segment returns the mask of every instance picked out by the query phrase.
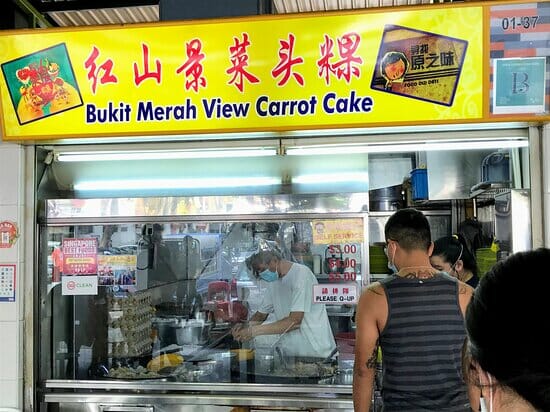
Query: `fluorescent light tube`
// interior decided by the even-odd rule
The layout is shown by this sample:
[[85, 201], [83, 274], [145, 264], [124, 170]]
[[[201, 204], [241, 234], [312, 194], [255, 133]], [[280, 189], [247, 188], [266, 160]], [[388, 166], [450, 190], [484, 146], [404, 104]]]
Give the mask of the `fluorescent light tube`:
[[478, 140], [476, 141], [451, 141], [429, 142], [410, 142], [386, 144], [358, 145], [329, 145], [294, 147], [290, 147], [286, 149], [286, 154], [290, 156], [297, 155], [331, 155], [348, 154], [375, 153], [392, 153], [407, 152], [430, 151], [457, 150], [475, 150], [490, 149], [519, 148], [528, 146], [528, 140]]
[[353, 173], [345, 172], [336, 172], [328, 174], [317, 174], [299, 175], [292, 178], [292, 184], [319, 184], [336, 183], [355, 182], [359, 181], [368, 182], [368, 173], [364, 172], [365, 173], [357, 172]]
[[281, 179], [274, 177], [237, 177], [235, 178], [209, 178], [187, 179], [151, 179], [129, 180], [86, 181], [78, 183], [74, 185], [74, 191], [114, 191], [160, 189], [189, 189], [212, 188], [248, 187], [257, 186], [269, 186], [281, 184]]
[[104, 161], [148, 160], [190, 159], [197, 158], [220, 158], [243, 157], [252, 157], [275, 156], [278, 151], [274, 148], [244, 148], [242, 149], [221, 149], [181, 150], [176, 150], [168, 151], [164, 150], [152, 151], [131, 151], [77, 152], [57, 153], [56, 158], [58, 162], [81, 162]]

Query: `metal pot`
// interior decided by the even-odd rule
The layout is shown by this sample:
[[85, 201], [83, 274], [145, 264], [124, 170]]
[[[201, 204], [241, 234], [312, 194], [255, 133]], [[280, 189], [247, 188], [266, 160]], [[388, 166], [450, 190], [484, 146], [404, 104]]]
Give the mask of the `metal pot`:
[[175, 327], [177, 326], [180, 321], [181, 320], [175, 317], [171, 318], [162, 318], [154, 318], [152, 324], [153, 324], [153, 328], [157, 330], [157, 335], [161, 342], [163, 346], [165, 346], [176, 343]]
[[188, 320], [185, 324], [175, 325], [174, 327], [175, 329], [176, 341], [178, 345], [201, 345], [205, 344], [208, 340], [211, 327], [211, 323], [198, 320]]
[[396, 210], [404, 206], [405, 202], [404, 201], [403, 188], [401, 184], [398, 185], [390, 186], [369, 191], [369, 210], [374, 211], [389, 211]]

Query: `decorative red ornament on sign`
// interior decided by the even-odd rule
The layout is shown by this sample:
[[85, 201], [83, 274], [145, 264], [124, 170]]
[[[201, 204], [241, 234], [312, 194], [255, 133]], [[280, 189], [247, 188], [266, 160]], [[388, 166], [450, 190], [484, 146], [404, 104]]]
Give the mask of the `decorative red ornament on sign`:
[[18, 230], [17, 229], [17, 225], [13, 222], [6, 221], [2, 221], [0, 224], [0, 248], [11, 248], [15, 244], [16, 240], [19, 236]]

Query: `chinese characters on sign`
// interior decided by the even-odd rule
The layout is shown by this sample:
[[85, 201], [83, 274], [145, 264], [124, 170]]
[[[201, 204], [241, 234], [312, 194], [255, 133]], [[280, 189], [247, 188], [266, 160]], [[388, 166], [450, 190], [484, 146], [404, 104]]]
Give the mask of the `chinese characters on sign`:
[[385, 29], [379, 51], [376, 70], [373, 76], [371, 87], [391, 93], [448, 106], [452, 106], [468, 45], [464, 40], [399, 26], [389, 25]]
[[[333, 52], [335, 41], [328, 35], [324, 34], [324, 43], [320, 44], [320, 58], [316, 63], [319, 69], [318, 74], [329, 86], [332, 75], [338, 80], [344, 80], [348, 85], [353, 77], [360, 78], [363, 59], [356, 54], [362, 38], [358, 33], [349, 32], [336, 39], [337, 49], [337, 58]], [[252, 44], [248, 33], [244, 32], [242, 38], [234, 37], [234, 44], [228, 47], [228, 53], [229, 67], [224, 71], [229, 77], [227, 85], [233, 85], [241, 92], [245, 92], [245, 82], [252, 84], [261, 83], [261, 79], [247, 68], [250, 64], [248, 49]], [[195, 38], [185, 43], [185, 62], [175, 70], [176, 74], [182, 74], [186, 77], [185, 86], [186, 91], [192, 90], [196, 92], [207, 86], [207, 80], [204, 74], [204, 61], [208, 58], [201, 39]], [[279, 39], [280, 47], [278, 51], [279, 61], [270, 73], [273, 79], [281, 78], [277, 81], [277, 86], [284, 86], [292, 76], [301, 87], [306, 83], [303, 75], [293, 70], [293, 66], [303, 64], [305, 59], [300, 56], [293, 57], [296, 36], [290, 33], [287, 39]], [[96, 94], [98, 85], [105, 85], [109, 83], [118, 83], [118, 78], [115, 73], [113, 60], [109, 58], [100, 58], [100, 49], [94, 45], [84, 64], [92, 93]], [[160, 85], [162, 81], [162, 64], [159, 59], [155, 59], [155, 71], [150, 71], [149, 45], [142, 43], [142, 57], [143, 73], [141, 73], [137, 62], [133, 62], [134, 83], [137, 87], [146, 79], [152, 78]]]
[[320, 284], [314, 285], [313, 298], [315, 303], [320, 303], [340, 305], [347, 304], [353, 304], [357, 303], [358, 296], [357, 295], [357, 285], [353, 284]]
[[[279, 24], [281, 20], [269, 17], [203, 22], [139, 25], [128, 27], [92, 27], [70, 33], [54, 29], [17, 35], [0, 33], [0, 49], [7, 51], [0, 62], [4, 76], [0, 77], [2, 121], [5, 140], [73, 138], [83, 137], [184, 135], [202, 133], [354, 127], [434, 121], [438, 122], [483, 119], [483, 35], [477, 30], [484, 17], [485, 6], [468, 6], [458, 8], [431, 7], [429, 14], [423, 9], [341, 14], [295, 16]], [[448, 21], [465, 22], [460, 25], [449, 25]], [[459, 76], [467, 69], [468, 77]]]

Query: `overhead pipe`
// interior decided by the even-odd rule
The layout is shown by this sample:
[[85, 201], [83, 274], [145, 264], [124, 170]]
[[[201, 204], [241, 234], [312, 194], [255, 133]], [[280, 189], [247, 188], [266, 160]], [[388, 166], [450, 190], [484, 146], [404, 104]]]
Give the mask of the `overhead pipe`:
[[33, 21], [33, 27], [31, 28], [36, 28], [37, 24], [41, 28], [46, 28], [53, 27], [53, 24], [42, 14], [38, 11], [30, 1], [26, 0], [13, 0], [15, 5], [18, 7], [25, 13], [32, 17]]

